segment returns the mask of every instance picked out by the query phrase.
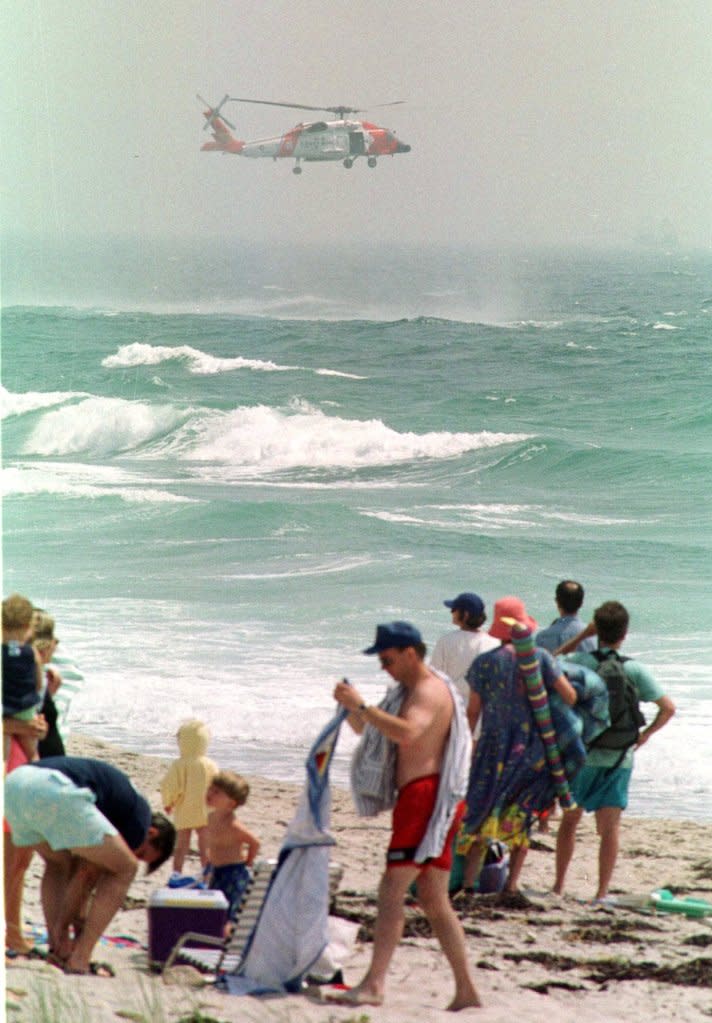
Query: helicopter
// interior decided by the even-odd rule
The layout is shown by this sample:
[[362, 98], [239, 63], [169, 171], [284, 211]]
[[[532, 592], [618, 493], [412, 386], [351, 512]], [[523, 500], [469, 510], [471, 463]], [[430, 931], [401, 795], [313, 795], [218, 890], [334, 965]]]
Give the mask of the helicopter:
[[[374, 168], [377, 164], [378, 157], [410, 152], [411, 146], [400, 141], [393, 131], [367, 121], [351, 119], [350, 115], [360, 114], [362, 110], [342, 105], [338, 106], [317, 107], [302, 104], [233, 97], [227, 95], [213, 108], [197, 93], [197, 99], [205, 105], [204, 115], [206, 122], [203, 127], [212, 131], [213, 140], [202, 145], [201, 151], [214, 151], [254, 158], [290, 158], [296, 161], [292, 169], [294, 174], [300, 175], [303, 169], [299, 162], [340, 161], [349, 170], [357, 158], [365, 157], [369, 167]], [[335, 114], [336, 120], [322, 120], [300, 123], [280, 136], [251, 141], [239, 140], [230, 132], [236, 128], [221, 111], [228, 102], [250, 103]], [[396, 101], [382, 106], [400, 105], [403, 101]]]

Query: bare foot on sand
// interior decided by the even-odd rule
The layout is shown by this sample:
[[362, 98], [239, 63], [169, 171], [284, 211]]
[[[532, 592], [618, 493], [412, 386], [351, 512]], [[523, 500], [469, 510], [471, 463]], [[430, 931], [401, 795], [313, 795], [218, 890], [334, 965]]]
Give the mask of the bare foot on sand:
[[383, 995], [359, 986], [349, 989], [334, 991], [328, 991], [324, 993], [324, 1000], [330, 1004], [335, 1004], [354, 1007], [364, 1005], [381, 1005], [383, 1001]]
[[20, 928], [13, 924], [7, 924], [6, 933], [6, 949], [20, 955], [26, 955], [32, 950], [34, 946], [26, 940]]
[[461, 995], [456, 995], [452, 1002], [447, 1006], [446, 1011], [454, 1012], [469, 1008], [480, 1008], [482, 1004], [475, 989], [473, 987], [471, 992]]

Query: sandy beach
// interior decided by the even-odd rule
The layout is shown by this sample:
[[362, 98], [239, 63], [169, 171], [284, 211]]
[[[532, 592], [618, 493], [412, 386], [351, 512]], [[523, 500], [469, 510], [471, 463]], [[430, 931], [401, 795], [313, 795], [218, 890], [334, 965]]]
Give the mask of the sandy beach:
[[[594, 892], [597, 844], [592, 819], [584, 819], [567, 893], [561, 900], [547, 894], [552, 882], [556, 818], [547, 834], [536, 834], [522, 877], [523, 899], [508, 902], [500, 896], [477, 896], [457, 901], [483, 1006], [457, 1015], [489, 1023], [550, 1020], [555, 1021], [697, 1021], [712, 1017], [712, 916], [698, 919], [627, 907], [593, 907], [587, 904]], [[226, 996], [207, 984], [188, 966], [162, 976], [149, 971], [147, 956], [147, 899], [154, 888], [167, 882], [169, 863], [149, 879], [142, 872], [133, 884], [125, 906], [114, 919], [95, 956], [112, 964], [115, 978], [69, 977], [38, 959], [6, 959], [6, 1019], [20, 1023], [107, 1023], [123, 1018], [139, 1023], [238, 1023], [281, 1021], [288, 1023], [387, 1023], [454, 1018], [443, 1010], [451, 996], [451, 973], [417, 906], [408, 907], [406, 935], [393, 960], [385, 1005], [353, 1008], [317, 1004], [300, 995], [265, 999]], [[672, 820], [623, 818], [621, 854], [611, 890], [623, 902], [665, 886], [676, 894], [712, 901], [712, 826]], [[334, 911], [360, 924], [359, 939], [344, 966], [346, 983], [356, 983], [368, 962], [376, 892], [389, 826], [387, 815], [369, 822], [355, 816], [349, 793], [334, 790], [331, 829], [337, 842], [332, 858], [345, 869]], [[263, 856], [276, 856], [302, 787], [251, 776], [251, 796], [240, 818], [261, 838]], [[125, 771], [156, 808], [160, 807], [158, 785], [167, 762], [119, 749], [86, 737], [72, 736], [68, 752], [107, 759]], [[43, 926], [39, 897], [40, 862], [36, 856], [27, 877], [24, 916], [28, 932]]]

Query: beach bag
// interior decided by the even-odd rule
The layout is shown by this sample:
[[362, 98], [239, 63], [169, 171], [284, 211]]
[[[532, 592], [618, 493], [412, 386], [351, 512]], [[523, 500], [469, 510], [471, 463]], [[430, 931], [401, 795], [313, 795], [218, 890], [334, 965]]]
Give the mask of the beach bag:
[[614, 650], [596, 651], [591, 652], [598, 662], [597, 673], [604, 681], [608, 690], [609, 704], [610, 726], [598, 735], [589, 743], [588, 748], [615, 750], [624, 752], [638, 741], [640, 729], [645, 725], [645, 719], [640, 709], [637, 689], [625, 671], [624, 664], [627, 659], [621, 656]]
[[502, 892], [507, 879], [509, 867], [509, 852], [506, 845], [500, 841], [494, 841], [489, 843], [482, 868], [477, 881], [476, 890], [483, 894]]
[[[491, 841], [488, 846], [483, 865], [474, 886], [474, 890], [480, 893], [493, 893], [502, 891], [507, 880], [509, 865], [509, 851], [505, 843], [498, 841]], [[448, 888], [450, 896], [463, 889], [465, 861], [466, 857], [456, 852], [457, 833], [452, 840], [453, 859]], [[411, 894], [417, 898], [415, 884], [412, 885]]]

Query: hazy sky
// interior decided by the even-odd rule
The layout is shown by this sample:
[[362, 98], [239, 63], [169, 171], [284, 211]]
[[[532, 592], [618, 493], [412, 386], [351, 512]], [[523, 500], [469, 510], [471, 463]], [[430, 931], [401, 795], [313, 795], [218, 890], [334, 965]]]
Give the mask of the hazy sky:
[[[449, 0], [391, 0], [137, 0], [5, 0], [2, 30], [2, 231], [94, 234], [232, 236], [246, 239], [447, 241], [625, 241], [669, 218], [684, 244], [712, 244], [712, 3], [708, 0]], [[291, 173], [292, 161], [255, 161], [200, 152], [203, 121], [196, 91], [215, 103], [226, 93], [273, 100], [358, 106], [412, 145], [412, 153], [383, 160], [374, 171], [360, 160], [350, 172], [338, 164], [306, 164], [300, 178]], [[279, 134], [301, 119], [300, 112], [233, 104], [227, 113], [245, 139]], [[377, 103], [406, 100], [394, 109], [376, 109]]]

